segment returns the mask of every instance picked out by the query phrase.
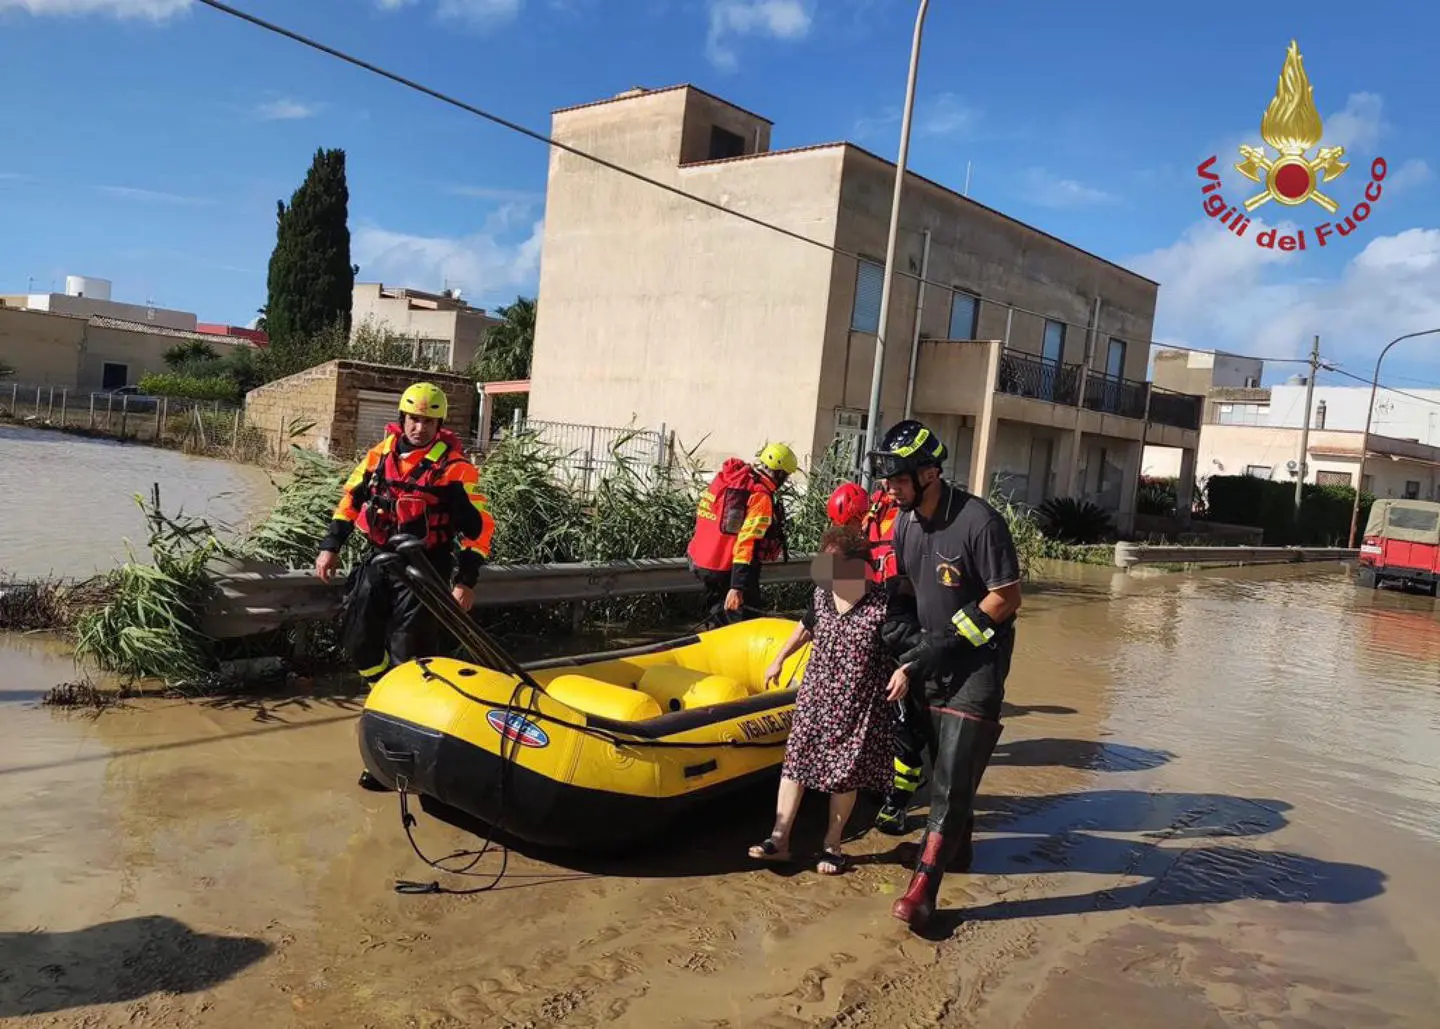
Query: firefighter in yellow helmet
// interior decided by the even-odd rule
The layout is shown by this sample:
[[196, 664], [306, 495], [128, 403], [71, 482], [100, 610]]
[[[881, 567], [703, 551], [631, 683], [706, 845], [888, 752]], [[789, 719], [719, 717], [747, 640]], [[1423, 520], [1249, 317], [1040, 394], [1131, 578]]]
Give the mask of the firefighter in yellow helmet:
[[760, 565], [767, 561], [783, 560], [787, 556], [784, 505], [776, 500], [776, 493], [798, 469], [798, 461], [792, 449], [783, 443], [771, 443], [762, 448], [753, 463], [737, 457], [728, 458], [699, 500], [694, 533], [687, 549], [690, 565], [705, 587], [705, 608], [712, 623], [721, 625], [753, 616], [761, 610]]
[[[399, 420], [387, 426], [384, 438], [369, 449], [348, 478], [315, 562], [316, 575], [329, 582], [338, 563], [338, 552], [357, 528], [372, 544], [350, 575], [341, 616], [340, 642], [368, 683], [374, 683], [392, 666], [437, 652], [440, 642], [438, 624], [408, 587], [385, 574], [372, 560], [400, 534], [424, 539], [426, 556], [442, 579], [453, 580], [453, 599], [468, 611], [481, 565], [489, 559], [494, 528], [486, 497], [480, 492], [477, 467], [466, 457], [460, 436], [442, 425], [449, 409], [446, 394], [435, 384], [420, 381], [404, 391], [398, 404]], [[367, 774], [361, 774], [362, 785], [374, 786]]]

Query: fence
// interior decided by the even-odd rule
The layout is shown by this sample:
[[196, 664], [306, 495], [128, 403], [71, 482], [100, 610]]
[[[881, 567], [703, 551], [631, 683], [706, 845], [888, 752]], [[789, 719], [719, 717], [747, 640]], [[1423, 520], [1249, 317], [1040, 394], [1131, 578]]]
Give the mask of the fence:
[[201, 401], [127, 393], [101, 392], [0, 382], [0, 418], [13, 422], [183, 450], [187, 452], [255, 463], [280, 464], [287, 459], [289, 441], [296, 436], [299, 422], [314, 421], [306, 418], [289, 419], [291, 425], [266, 425], [251, 423], [241, 405], [219, 401]]
[[[588, 495], [606, 475], [616, 472], [621, 463], [647, 483], [668, 473], [675, 463], [673, 431], [668, 431], [663, 424], [659, 430], [613, 427], [517, 418], [511, 430], [533, 432], [539, 441], [555, 449], [561, 456], [560, 466], [575, 487]], [[482, 454], [495, 445], [495, 441], [477, 441], [476, 450]]]

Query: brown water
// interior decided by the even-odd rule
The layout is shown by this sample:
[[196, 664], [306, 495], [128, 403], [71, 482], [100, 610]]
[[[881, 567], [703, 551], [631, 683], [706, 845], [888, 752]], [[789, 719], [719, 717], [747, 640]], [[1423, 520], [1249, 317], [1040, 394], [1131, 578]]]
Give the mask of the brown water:
[[[408, 849], [393, 797], [358, 790], [354, 712], [342, 698], [237, 705], [151, 702], [89, 718], [34, 707], [34, 693], [70, 673], [68, 659], [36, 641], [12, 641], [0, 661], [0, 812], [0, 1025], [281, 1027], [626, 1026], [981, 1026], [1091, 1029], [1435, 1027], [1440, 992], [1440, 627], [1435, 600], [1358, 590], [1339, 572], [1310, 567], [1135, 579], [1089, 568], [1028, 596], [1010, 691], [1007, 727], [982, 790], [975, 873], [947, 877], [937, 940], [913, 938], [887, 912], [908, 877], [889, 838], [871, 834], [851, 845], [863, 862], [842, 879], [754, 868], [743, 851], [769, 829], [768, 794], [716, 811], [663, 848], [605, 864], [514, 853], [499, 889], [470, 897], [396, 895], [396, 878], [433, 878]], [[434, 855], [477, 841], [459, 829], [421, 813], [416, 839]], [[813, 806], [796, 843], [819, 842]], [[476, 870], [499, 871], [492, 854]]]
[[239, 525], [267, 510], [275, 494], [267, 473], [255, 467], [149, 447], [0, 424], [0, 496], [4, 496], [4, 517], [0, 519], [0, 575], [23, 580], [51, 576], [85, 576], [111, 568], [127, 559], [126, 539], [143, 560], [147, 555], [145, 521], [134, 495], [149, 497], [153, 483], [159, 483], [163, 510], [170, 515], [185, 514], [203, 517], [218, 526]]

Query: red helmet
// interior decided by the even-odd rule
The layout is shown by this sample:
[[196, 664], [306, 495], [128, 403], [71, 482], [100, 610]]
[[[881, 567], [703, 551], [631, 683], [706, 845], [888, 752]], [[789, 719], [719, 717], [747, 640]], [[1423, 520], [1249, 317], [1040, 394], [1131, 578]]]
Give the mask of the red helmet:
[[869, 508], [869, 499], [864, 489], [854, 482], [848, 481], [840, 484], [830, 496], [827, 506], [828, 518], [837, 525], [849, 525], [858, 526]]

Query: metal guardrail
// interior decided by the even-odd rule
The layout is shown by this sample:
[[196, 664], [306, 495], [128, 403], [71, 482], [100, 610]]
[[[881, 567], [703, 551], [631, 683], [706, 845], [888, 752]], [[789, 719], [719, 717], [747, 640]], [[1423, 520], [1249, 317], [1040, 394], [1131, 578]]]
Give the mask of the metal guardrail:
[[1115, 545], [1114, 566], [1125, 570], [1137, 564], [1245, 564], [1348, 561], [1358, 558], [1358, 549], [1314, 547], [1252, 547], [1153, 545], [1122, 542]]
[[[698, 592], [702, 586], [683, 558], [617, 562], [535, 565], [493, 565], [482, 568], [473, 596], [476, 607], [583, 602], [654, 593]], [[344, 590], [343, 577], [326, 584], [309, 571], [297, 571], [265, 562], [217, 560], [209, 566], [217, 588], [202, 612], [200, 630], [213, 639], [231, 639], [276, 629], [286, 624], [326, 619], [337, 614]], [[807, 581], [811, 575], [811, 555], [797, 555], [787, 562], [764, 565], [761, 582], [771, 584]]]

